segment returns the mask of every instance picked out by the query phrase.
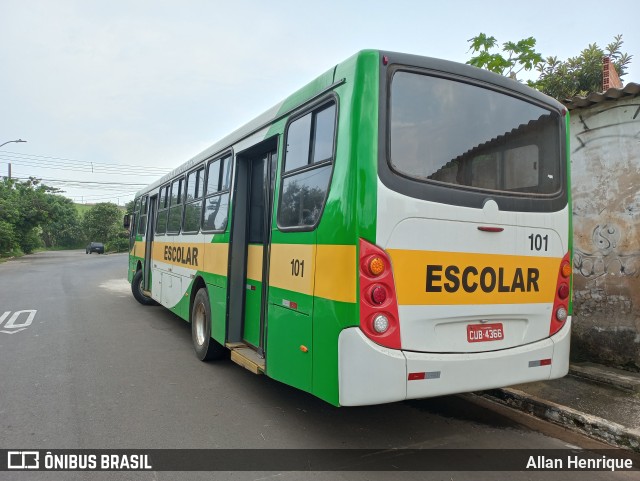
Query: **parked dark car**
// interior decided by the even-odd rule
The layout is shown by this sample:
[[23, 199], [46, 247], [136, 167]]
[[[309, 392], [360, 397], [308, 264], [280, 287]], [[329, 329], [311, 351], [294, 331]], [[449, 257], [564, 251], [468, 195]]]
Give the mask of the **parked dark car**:
[[104, 254], [104, 244], [97, 242], [91, 242], [86, 248], [86, 254], [90, 254], [94, 252], [101, 253], [99, 254]]

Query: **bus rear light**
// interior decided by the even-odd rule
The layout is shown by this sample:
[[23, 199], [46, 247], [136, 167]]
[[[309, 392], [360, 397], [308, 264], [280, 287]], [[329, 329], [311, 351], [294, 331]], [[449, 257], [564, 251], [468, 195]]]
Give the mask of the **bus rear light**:
[[360, 238], [359, 251], [359, 293], [360, 315], [360, 327], [363, 333], [372, 341], [383, 346], [394, 349], [401, 349], [400, 328], [396, 292], [391, 263], [390, 259], [384, 250]]
[[568, 285], [563, 283], [558, 289], [558, 296], [563, 300], [567, 298], [569, 294], [570, 290]]
[[376, 304], [380, 305], [384, 303], [385, 302], [387, 298], [387, 294], [384, 288], [384, 287], [378, 285], [378, 286], [373, 287], [371, 291], [371, 298], [373, 303]]
[[569, 261], [570, 257], [569, 251], [561, 261], [557, 276], [556, 291], [550, 323], [549, 335], [551, 336], [557, 333], [564, 325], [569, 315], [569, 311], [567, 305], [568, 300], [571, 295], [571, 277], [572, 269]]
[[567, 309], [564, 306], [560, 306], [556, 311], [556, 320], [563, 323], [567, 319], [568, 315]]
[[389, 319], [384, 314], [378, 314], [373, 320], [373, 328], [377, 333], [382, 334], [388, 330], [389, 326]]
[[374, 276], [378, 276], [385, 272], [385, 265], [383, 259], [378, 256], [374, 256], [369, 260], [368, 265], [369, 270], [370, 274]]

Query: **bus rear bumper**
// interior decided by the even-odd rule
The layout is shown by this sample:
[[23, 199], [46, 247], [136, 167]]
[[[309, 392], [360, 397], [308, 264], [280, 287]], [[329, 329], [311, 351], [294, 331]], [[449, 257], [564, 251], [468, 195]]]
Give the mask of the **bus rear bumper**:
[[562, 329], [552, 337], [527, 345], [493, 352], [448, 354], [438, 353], [422, 353], [389, 349], [376, 344], [369, 340], [358, 327], [345, 329], [341, 332], [338, 345], [339, 401], [341, 406], [352, 406], [384, 403], [502, 387], [522, 383], [559, 378], [567, 374], [569, 367], [569, 353], [571, 322], [570, 316]]

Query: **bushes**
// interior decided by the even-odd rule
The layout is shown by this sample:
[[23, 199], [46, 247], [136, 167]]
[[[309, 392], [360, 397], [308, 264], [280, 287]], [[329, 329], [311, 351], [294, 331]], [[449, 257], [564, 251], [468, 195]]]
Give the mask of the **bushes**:
[[127, 230], [123, 230], [118, 232], [115, 237], [111, 238], [105, 245], [105, 250], [109, 252], [124, 252], [128, 251], [129, 247], [129, 236]]
[[76, 206], [70, 199], [60, 195], [56, 189], [43, 185], [35, 178], [30, 178], [26, 181], [5, 178], [0, 181], [0, 258], [23, 254], [28, 254], [41, 247], [52, 248], [84, 248], [87, 243], [93, 241], [104, 243], [107, 250], [113, 252], [123, 252], [128, 250], [128, 232], [122, 228], [121, 222], [123, 213], [118, 206], [112, 203], [100, 203], [93, 206], [85, 212], [84, 216], [80, 215]]

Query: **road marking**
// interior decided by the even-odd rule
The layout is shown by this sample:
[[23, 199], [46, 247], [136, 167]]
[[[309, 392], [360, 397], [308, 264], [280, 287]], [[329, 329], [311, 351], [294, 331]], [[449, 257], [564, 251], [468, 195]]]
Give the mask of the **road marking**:
[[[31, 325], [38, 310], [22, 310], [20, 311], [15, 311], [9, 319], [4, 325], [4, 329], [0, 331], [0, 333], [13, 334], [24, 330]], [[5, 311], [0, 317], [0, 327], [9, 316], [12, 311]], [[21, 322], [17, 322], [22, 314], [26, 314], [26, 319]]]

